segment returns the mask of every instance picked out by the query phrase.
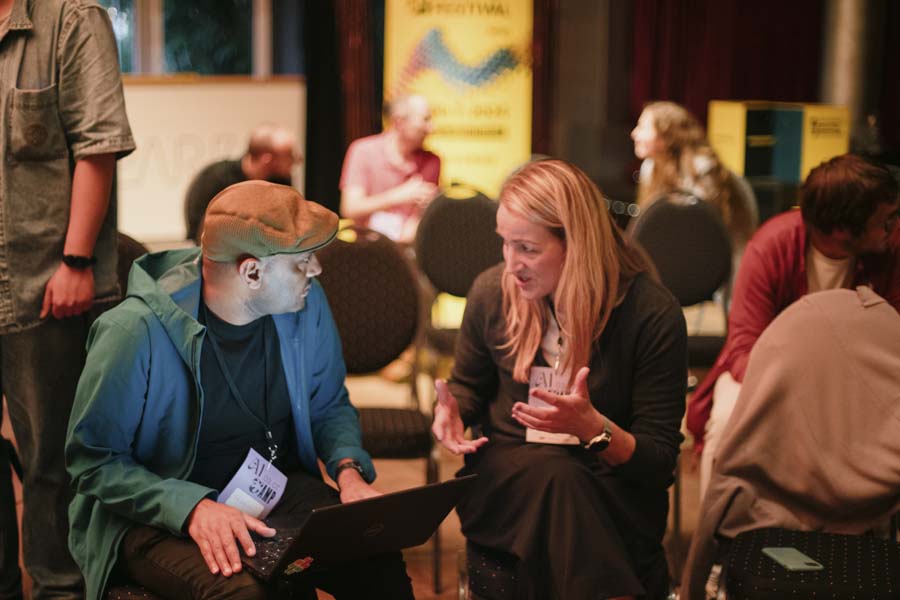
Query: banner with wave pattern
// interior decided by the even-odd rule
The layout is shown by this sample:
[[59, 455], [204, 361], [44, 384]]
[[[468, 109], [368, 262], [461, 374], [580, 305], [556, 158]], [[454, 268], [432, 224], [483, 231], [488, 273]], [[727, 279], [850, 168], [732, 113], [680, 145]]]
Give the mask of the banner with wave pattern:
[[385, 25], [385, 100], [412, 93], [424, 94], [432, 106], [435, 131], [425, 144], [442, 157], [442, 184], [463, 183], [496, 197], [503, 179], [514, 169], [529, 158], [531, 149], [532, 79], [530, 55], [533, 19], [533, 0], [386, 0]]

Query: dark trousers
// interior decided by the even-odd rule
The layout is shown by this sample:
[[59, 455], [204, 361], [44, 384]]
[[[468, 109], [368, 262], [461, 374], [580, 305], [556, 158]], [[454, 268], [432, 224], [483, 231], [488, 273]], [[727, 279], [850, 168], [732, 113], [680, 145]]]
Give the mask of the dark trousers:
[[[495, 552], [481, 552], [482, 564], [474, 564], [469, 586], [480, 596], [494, 600], [527, 598], [583, 600], [631, 595], [652, 600], [664, 598], [668, 592], [667, 566], [661, 542], [665, 529], [668, 506], [665, 489], [644, 490], [610, 472], [610, 468], [578, 447], [510, 442], [494, 441], [466, 459], [466, 465], [459, 474], [479, 473], [479, 481], [457, 506], [463, 532], [468, 541]], [[494, 574], [496, 570], [513, 571], [506, 580]]]
[[[189, 599], [217, 600], [222, 599], [254, 599], [292, 597], [304, 597], [315, 588], [324, 590], [339, 600], [368, 598], [401, 599], [414, 599], [410, 581], [400, 552], [390, 553], [292, 577], [288, 587], [282, 582], [266, 585], [246, 570], [228, 577], [210, 572], [197, 546], [191, 538], [174, 536], [167, 532], [149, 526], [135, 526], [126, 535], [121, 545], [118, 566], [119, 575], [143, 586], [158, 595], [172, 600]], [[270, 517], [303, 514], [315, 508], [340, 503], [338, 492], [320, 480], [304, 472], [296, 472], [289, 475], [285, 493]]]
[[[68, 422], [76, 387], [85, 359], [85, 340], [93, 316], [89, 314], [60, 320], [51, 318], [37, 327], [22, 332], [0, 335], [0, 382], [7, 402], [11, 424], [17, 441], [23, 472], [23, 552], [24, 564], [33, 581], [32, 596], [36, 600], [50, 598], [83, 598], [83, 578], [68, 549], [68, 506], [72, 497], [69, 478], [65, 470], [64, 447]], [[21, 598], [15, 505], [10, 478], [9, 459], [5, 452], [0, 452], [0, 587], [0, 599]]]
[[18, 524], [16, 516], [12, 479], [11, 458], [8, 453], [13, 451], [7, 440], [0, 439], [0, 598], [22, 598], [21, 574], [18, 567]]

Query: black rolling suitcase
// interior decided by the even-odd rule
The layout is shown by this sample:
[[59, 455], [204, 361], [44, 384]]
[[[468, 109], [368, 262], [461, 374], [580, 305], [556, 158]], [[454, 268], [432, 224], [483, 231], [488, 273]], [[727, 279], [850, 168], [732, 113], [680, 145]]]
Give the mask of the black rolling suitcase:
[[[870, 536], [854, 536], [769, 528], [742, 533], [732, 541], [724, 564], [723, 575], [728, 600], [775, 600], [792, 599], [841, 600], [877, 600], [900, 599], [900, 545], [892, 541]], [[794, 547], [823, 566], [821, 570], [791, 571], [763, 553], [763, 547]]]

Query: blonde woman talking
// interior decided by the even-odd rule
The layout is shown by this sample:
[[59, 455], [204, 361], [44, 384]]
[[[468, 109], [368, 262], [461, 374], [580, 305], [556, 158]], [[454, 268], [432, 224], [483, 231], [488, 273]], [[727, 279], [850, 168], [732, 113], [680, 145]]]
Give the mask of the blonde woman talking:
[[[668, 571], [661, 541], [666, 528], [668, 495], [682, 436], [678, 430], [684, 410], [686, 342], [684, 319], [676, 301], [649, 273], [649, 264], [629, 245], [610, 218], [601, 193], [580, 169], [560, 160], [544, 160], [528, 164], [506, 181], [500, 195], [496, 230], [503, 240], [504, 262], [481, 274], [470, 291], [450, 382], [439, 382], [433, 432], [448, 450], [467, 455], [463, 472], [480, 474], [476, 487], [458, 506], [463, 532], [470, 542], [517, 560], [520, 589], [492, 590], [496, 597], [578, 598], [663, 598], [667, 591]], [[464, 428], [479, 425], [484, 437], [465, 439]]]

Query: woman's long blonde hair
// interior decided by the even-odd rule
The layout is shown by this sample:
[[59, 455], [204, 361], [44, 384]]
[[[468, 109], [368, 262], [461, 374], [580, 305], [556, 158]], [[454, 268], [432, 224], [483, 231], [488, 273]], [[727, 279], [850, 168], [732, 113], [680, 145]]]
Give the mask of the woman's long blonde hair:
[[[609, 216], [606, 202], [596, 185], [577, 167], [564, 161], [552, 159], [529, 163], [507, 179], [500, 192], [500, 204], [513, 213], [548, 229], [563, 241], [566, 251], [561, 275], [553, 299], [562, 335], [566, 341], [561, 362], [562, 371], [572, 373], [589, 363], [592, 347], [604, 330], [613, 309], [636, 273], [652, 270], [643, 255], [629, 245]], [[502, 281], [503, 310], [506, 317], [506, 341], [502, 348], [515, 358], [514, 380], [527, 383], [529, 372], [549, 322], [551, 309], [545, 299], [529, 300], [522, 297], [512, 275], [504, 270]]]
[[[683, 107], [675, 103], [662, 101], [646, 104], [643, 114], [650, 117], [662, 146], [660, 153], [653, 157], [653, 171], [649, 183], [640, 187], [638, 197], [638, 204], [644, 206], [668, 193], [682, 189], [684, 179], [695, 180], [706, 179], [709, 183], [709, 197], [701, 198], [716, 207], [732, 236], [743, 241], [748, 241], [756, 227], [756, 218], [742, 200], [730, 173], [722, 164], [708, 141], [704, 130], [697, 120]], [[709, 167], [702, 173], [697, 173], [697, 160], [700, 156]]]

